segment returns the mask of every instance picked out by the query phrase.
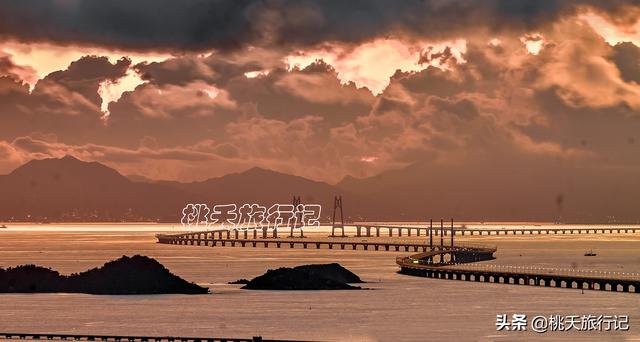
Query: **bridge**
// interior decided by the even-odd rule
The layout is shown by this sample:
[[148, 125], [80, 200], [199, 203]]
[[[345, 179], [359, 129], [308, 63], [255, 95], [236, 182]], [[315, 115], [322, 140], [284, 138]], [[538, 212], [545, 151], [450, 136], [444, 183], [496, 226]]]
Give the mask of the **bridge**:
[[[267, 248], [271, 247], [280, 248], [286, 247], [293, 248], [340, 249], [382, 251], [431, 252], [435, 250], [440, 251], [438, 255], [445, 254], [455, 251], [459, 254], [475, 250], [479, 250], [495, 252], [495, 247], [468, 244], [462, 245], [434, 245], [425, 240], [378, 240], [328, 239], [272, 238], [262, 239], [225, 237], [229, 231], [211, 231], [207, 232], [191, 232], [179, 234], [156, 234], [159, 243], [179, 245], [205, 246], [212, 247], [258, 247]], [[218, 238], [220, 233], [224, 233], [222, 238]]]
[[404, 236], [428, 236], [431, 231], [434, 236], [445, 235], [471, 236], [510, 235], [554, 235], [577, 234], [612, 234], [633, 233], [640, 232], [640, 228], [633, 226], [624, 227], [620, 226], [601, 227], [583, 226], [555, 228], [543, 227], [517, 228], [467, 228], [462, 226], [448, 227], [435, 227], [392, 225], [377, 223], [355, 222], [352, 227], [355, 228], [355, 236], [359, 237]]
[[[607, 234], [640, 233], [640, 228], [636, 227], [582, 227], [560, 228], [496, 228], [488, 229], [456, 227], [452, 225], [445, 228], [443, 224], [439, 227], [402, 226], [381, 224], [371, 224], [357, 223], [352, 226], [341, 227], [342, 235], [336, 235], [332, 229], [331, 237], [348, 237], [344, 233], [345, 229], [354, 230], [354, 237], [362, 238], [381, 237], [423, 237], [464, 236], [486, 236], [527, 235], [531, 236], [540, 235], [595, 234]], [[268, 237], [267, 229], [251, 227], [237, 230], [231, 229], [215, 229], [204, 231], [196, 231], [167, 235], [179, 238], [191, 240], [197, 239], [202, 240], [208, 239], [227, 240], [254, 240], [279, 239], [278, 230], [273, 230]], [[292, 233], [288, 238], [294, 238]]]
[[[347, 237], [344, 233], [346, 226], [333, 224], [331, 235], [323, 239], [297, 238], [292, 235], [287, 238], [279, 238], [276, 229], [268, 239], [266, 229], [256, 228], [240, 230], [222, 229], [174, 234], [157, 234], [158, 242], [175, 245], [262, 247], [317, 248], [386, 251], [420, 252], [408, 257], [397, 257], [396, 262], [400, 267], [400, 273], [433, 278], [507, 284], [589, 289], [640, 293], [640, 274], [630, 273], [583, 271], [534, 268], [520, 268], [507, 266], [483, 265], [471, 264], [476, 262], [492, 259], [497, 247], [469, 244], [454, 244], [454, 236], [459, 235], [484, 235], [517, 235], [567, 234], [634, 233], [640, 228], [628, 227], [608, 227], [604, 228], [586, 227], [503, 229], [473, 229], [456, 227], [452, 221], [446, 230], [442, 219], [439, 227], [434, 227], [432, 221], [428, 227], [403, 226], [359, 223], [354, 225], [356, 239]], [[418, 237], [423, 233], [429, 239], [407, 240], [395, 240], [390, 238], [395, 236], [402, 237], [404, 232], [408, 238], [413, 233]], [[434, 235], [440, 238], [440, 244], [434, 244]], [[340, 229], [342, 234], [336, 236], [335, 229]], [[380, 235], [385, 229], [389, 237]], [[450, 242], [445, 246], [445, 235]], [[259, 230], [263, 238], [257, 238]]]
[[400, 273], [409, 275], [440, 279], [456, 280], [507, 284], [596, 290], [620, 292], [631, 292], [640, 293], [640, 273], [609, 272], [588, 270], [572, 270], [549, 268], [508, 266], [480, 264], [463, 264], [468, 260], [448, 260], [434, 264], [432, 257], [427, 253], [421, 253], [406, 257], [396, 257], [396, 262], [400, 267]]

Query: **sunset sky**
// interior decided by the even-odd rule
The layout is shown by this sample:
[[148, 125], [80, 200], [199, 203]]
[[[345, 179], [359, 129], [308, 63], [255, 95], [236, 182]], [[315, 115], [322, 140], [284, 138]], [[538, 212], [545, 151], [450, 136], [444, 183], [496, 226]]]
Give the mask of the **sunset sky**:
[[365, 177], [417, 163], [472, 168], [479, 163], [490, 165], [516, 163], [519, 169], [554, 160], [588, 173], [599, 167], [640, 171], [640, 3], [633, 1], [466, 1], [462, 0], [402, 1], [140, 1], [44, 0], [40, 1], [0, 1], [0, 175], [32, 159], [72, 155], [87, 161], [100, 161], [126, 174], [136, 174], [155, 179], [200, 180], [258, 166], [334, 184], [345, 176]]

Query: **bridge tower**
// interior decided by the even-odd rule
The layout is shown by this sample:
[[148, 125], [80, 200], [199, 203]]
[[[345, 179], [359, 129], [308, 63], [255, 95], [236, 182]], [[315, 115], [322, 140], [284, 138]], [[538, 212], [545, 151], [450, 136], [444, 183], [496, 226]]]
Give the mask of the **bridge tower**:
[[430, 250], [433, 250], [433, 221], [434, 220], [430, 219], [429, 234], [429, 240]]
[[298, 210], [298, 206], [302, 204], [301, 202], [301, 198], [300, 196], [296, 196], [294, 195], [292, 200], [292, 204], [294, 208], [294, 212], [295, 218], [294, 223], [291, 227], [290, 237], [294, 237], [294, 229], [296, 228], [300, 228], [300, 237], [304, 237], [303, 230], [303, 212]]
[[443, 219], [441, 218], [440, 236], [440, 247], [442, 251], [444, 244], [443, 240], [444, 232]]
[[451, 220], [451, 247], [455, 246], [454, 245], [454, 237], [455, 233], [454, 228], [454, 221], [452, 217]]
[[[341, 229], [341, 236], [343, 237], [345, 236], [344, 231], [344, 225], [343, 210], [342, 197], [340, 196], [334, 196], [334, 206], [333, 211], [332, 228], [332, 232], [331, 237], [337, 236], [335, 234], [335, 229]], [[336, 221], [336, 215], [339, 209], [340, 221]]]

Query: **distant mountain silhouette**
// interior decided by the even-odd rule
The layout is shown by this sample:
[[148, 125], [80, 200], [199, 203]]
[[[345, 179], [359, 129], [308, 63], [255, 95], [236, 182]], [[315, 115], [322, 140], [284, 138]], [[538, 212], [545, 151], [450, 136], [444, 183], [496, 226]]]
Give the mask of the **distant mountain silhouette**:
[[187, 203], [226, 204], [234, 203], [240, 205], [246, 203], [268, 205], [275, 203], [291, 203], [293, 196], [300, 196], [303, 203], [317, 203], [323, 206], [323, 220], [327, 219], [333, 208], [333, 196], [341, 194], [345, 197], [345, 211], [356, 220], [361, 213], [376, 215], [379, 204], [364, 197], [351, 194], [328, 184], [260, 168], [253, 168], [246, 171], [209, 179], [201, 182], [183, 183], [172, 181], [154, 181], [138, 177], [125, 177], [113, 169], [96, 162], [86, 162], [68, 156], [58, 159], [32, 160], [7, 175], [0, 176], [0, 187], [3, 191], [0, 197], [0, 220], [37, 221], [165, 221], [179, 222], [181, 216], [181, 210]]
[[48, 221], [53, 220], [75, 221], [80, 220], [160, 220], [173, 219], [178, 208], [189, 198], [188, 194], [178, 189], [164, 185], [133, 182], [109, 167], [96, 162], [84, 162], [70, 156], [58, 159], [32, 160], [9, 174], [0, 177], [0, 187], [3, 191], [0, 197], [0, 218], [4, 219]]
[[458, 220], [511, 221], [534, 220], [576, 222], [638, 222], [640, 218], [637, 205], [640, 201], [640, 177], [633, 177], [629, 170], [605, 166], [577, 172], [571, 166], [547, 164], [521, 169], [507, 164], [498, 166], [479, 163], [472, 169], [419, 163], [402, 169], [387, 171], [372, 177], [360, 179], [348, 176], [336, 185], [332, 185], [257, 167], [242, 172], [190, 183], [151, 180], [141, 177], [125, 177], [115, 170], [97, 162], [86, 162], [68, 156], [60, 159], [46, 159], [30, 161], [7, 175], [0, 176], [0, 221], [160, 221], [179, 222], [182, 208], [188, 203], [225, 204], [234, 203], [238, 205], [256, 203], [268, 206], [274, 203], [291, 203], [292, 196], [301, 196], [302, 203], [317, 203], [323, 206], [322, 220], [327, 221], [331, 217], [334, 195], [343, 195], [346, 220], [422, 220], [454, 217]]
[[131, 181], [136, 182], [149, 183], [153, 183], [157, 182], [156, 180], [140, 175], [133, 174], [131, 175], [125, 175], [127, 176], [125, 177]]
[[344, 191], [371, 198], [384, 198], [387, 205], [383, 214], [385, 217], [402, 220], [423, 220], [455, 217], [460, 220], [495, 221], [554, 221], [561, 220], [565, 222], [640, 222], [638, 207], [640, 200], [640, 177], [633, 177], [633, 170], [606, 166], [577, 171], [578, 167], [554, 162], [542, 162], [532, 167], [524, 168], [518, 167], [518, 163], [498, 165], [479, 162], [472, 168], [462, 168], [454, 165], [440, 166], [429, 163], [417, 163], [402, 169], [387, 171], [372, 177], [360, 179], [348, 176], [335, 186]]
[[186, 183], [178, 183], [174, 185], [186, 191], [204, 196], [214, 196], [222, 203], [250, 203], [254, 201], [258, 203], [291, 203], [293, 195], [300, 196], [303, 203], [321, 203], [325, 209], [333, 202], [333, 197], [341, 193], [338, 189], [326, 183], [309, 180], [302, 177], [294, 176], [270, 170], [255, 167], [240, 173], [234, 173], [200, 182]]
[[302, 177], [290, 175], [271, 170], [255, 167], [242, 172], [229, 174], [199, 182], [184, 183], [176, 182], [159, 182], [168, 185], [189, 193], [194, 194], [194, 198], [200, 198], [209, 204], [221, 204], [234, 203], [238, 205], [255, 203], [267, 206], [276, 203], [288, 204], [292, 202], [293, 196], [300, 196], [302, 203], [321, 204], [323, 209], [322, 216], [323, 221], [327, 221], [332, 213], [334, 196], [341, 195], [345, 198], [345, 219], [360, 220], [366, 217], [374, 217], [381, 218], [378, 214], [382, 204], [374, 199], [354, 194], [323, 182], [314, 181]]

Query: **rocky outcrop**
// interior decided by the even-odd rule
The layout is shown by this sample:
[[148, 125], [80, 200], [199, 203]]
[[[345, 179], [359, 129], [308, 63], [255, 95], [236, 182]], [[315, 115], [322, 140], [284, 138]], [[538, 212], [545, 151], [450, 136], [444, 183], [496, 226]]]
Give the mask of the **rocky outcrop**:
[[156, 260], [145, 256], [136, 255], [132, 257], [124, 256], [116, 260], [108, 262], [101, 267], [92, 269], [84, 272], [67, 276], [50, 269], [33, 265], [24, 265], [13, 268], [0, 269], [0, 293], [34, 293], [38, 292], [45, 293], [56, 292], [121, 295], [126, 294], [201, 294], [208, 293], [208, 289], [189, 282], [173, 274]]
[[269, 270], [264, 274], [253, 279], [250, 282], [241, 288], [245, 289], [278, 290], [335, 290], [362, 289], [359, 287], [350, 285], [346, 282], [362, 282], [358, 277], [338, 264], [317, 265], [306, 265], [293, 268], [280, 268], [273, 270]]

